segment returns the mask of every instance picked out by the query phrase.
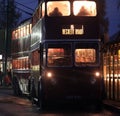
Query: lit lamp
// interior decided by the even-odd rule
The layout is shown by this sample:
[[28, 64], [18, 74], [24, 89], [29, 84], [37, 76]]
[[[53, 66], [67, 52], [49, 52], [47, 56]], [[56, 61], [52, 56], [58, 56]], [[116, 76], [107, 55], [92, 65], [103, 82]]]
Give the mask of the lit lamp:
[[0, 53], [0, 60], [2, 60], [2, 55]]

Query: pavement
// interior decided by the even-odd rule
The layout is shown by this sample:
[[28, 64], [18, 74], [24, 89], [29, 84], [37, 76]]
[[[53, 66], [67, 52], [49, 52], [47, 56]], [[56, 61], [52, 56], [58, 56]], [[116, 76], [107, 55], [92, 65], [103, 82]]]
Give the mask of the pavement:
[[11, 89], [12, 91], [12, 86], [0, 86], [0, 89]]
[[120, 101], [110, 100], [103, 100], [103, 104], [107, 106], [115, 109], [120, 111]]
[[[25, 97], [23, 97], [19, 96], [21, 97], [15, 96], [14, 97], [13, 90], [12, 86], [0, 86], [0, 102], [1, 104], [2, 100], [8, 102], [9, 101], [14, 101], [14, 103], [21, 104], [27, 104], [31, 105], [31, 102]], [[4, 100], [4, 99], [5, 99], [6, 100]]]

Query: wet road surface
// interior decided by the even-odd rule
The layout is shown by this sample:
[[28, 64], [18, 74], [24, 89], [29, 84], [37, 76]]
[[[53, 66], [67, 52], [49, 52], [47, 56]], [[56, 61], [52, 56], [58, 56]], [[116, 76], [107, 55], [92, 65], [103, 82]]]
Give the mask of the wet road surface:
[[120, 116], [120, 112], [115, 111], [111, 109], [106, 109], [104, 107], [101, 111], [97, 111], [93, 109], [95, 108], [90, 108], [88, 109], [80, 107], [78, 108], [79, 107], [69, 108], [71, 107], [67, 108], [62, 108], [64, 107], [58, 108], [52, 108], [54, 109], [49, 108], [42, 111], [40, 111], [38, 107], [36, 105], [32, 105], [30, 101], [27, 98], [23, 97], [22, 98], [20, 97], [14, 96], [13, 93], [12, 89], [6, 89], [0, 88], [0, 116]]

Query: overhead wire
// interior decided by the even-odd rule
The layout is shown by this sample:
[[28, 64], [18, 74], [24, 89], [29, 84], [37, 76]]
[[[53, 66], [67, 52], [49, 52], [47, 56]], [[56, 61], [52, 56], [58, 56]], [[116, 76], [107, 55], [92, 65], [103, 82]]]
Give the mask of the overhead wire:
[[[35, 1], [32, 1], [28, 3], [27, 1], [26, 3], [25, 2], [23, 3], [24, 2], [20, 3], [16, 1], [14, 2], [17, 4], [16, 7], [18, 9], [24, 13], [28, 14], [28, 15], [32, 15], [33, 12], [34, 12], [34, 9], [23, 4], [27, 4], [28, 5], [29, 3], [35, 3]], [[22, 6], [23, 8], [20, 8]], [[26, 11], [25, 9], [27, 9]], [[24, 8], [25, 8], [25, 9]]]
[[18, 2], [14, 2], [16, 3], [32, 11], [33, 11], [35, 10], [25, 5]]

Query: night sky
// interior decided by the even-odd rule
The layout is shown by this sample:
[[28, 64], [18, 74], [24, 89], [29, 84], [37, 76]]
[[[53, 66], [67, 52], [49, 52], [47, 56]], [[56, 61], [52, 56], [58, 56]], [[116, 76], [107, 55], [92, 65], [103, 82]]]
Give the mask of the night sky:
[[[15, 0], [16, 3], [16, 6], [17, 6], [18, 10], [20, 10], [21, 12], [22, 12], [22, 17], [20, 18], [20, 21], [24, 20], [25, 19], [30, 17], [30, 15], [22, 11], [23, 10], [29, 13], [33, 13], [33, 11], [31, 10], [30, 9], [33, 9], [33, 10], [37, 7], [37, 4], [38, 4], [38, 0]], [[22, 4], [21, 6], [20, 4]], [[20, 9], [22, 9], [21, 11]], [[19, 9], [19, 8], [21, 8]], [[29, 8], [31, 8], [29, 9]]]
[[107, 16], [109, 19], [109, 35], [111, 36], [117, 32], [120, 31], [120, 26], [118, 28], [118, 25], [120, 25], [120, 9], [119, 10], [117, 9], [118, 1], [120, 1], [120, 0], [106, 0], [106, 2], [107, 10], [106, 8]]
[[[119, 30], [120, 30], [120, 28], [118, 26], [119, 23], [120, 25], [120, 8], [118, 11], [117, 6], [119, 0], [106, 0], [106, 9], [107, 15], [105, 16], [109, 18], [109, 35], [111, 36], [117, 32]], [[37, 7], [38, 1], [39, 0], [15, 0], [15, 1], [24, 5], [33, 9], [35, 9]], [[26, 8], [21, 5], [17, 4], [17, 7], [21, 8], [28, 12], [32, 13], [32, 11], [27, 8]], [[25, 13], [24, 12], [20, 20], [26, 19], [27, 18], [31, 16]]]

